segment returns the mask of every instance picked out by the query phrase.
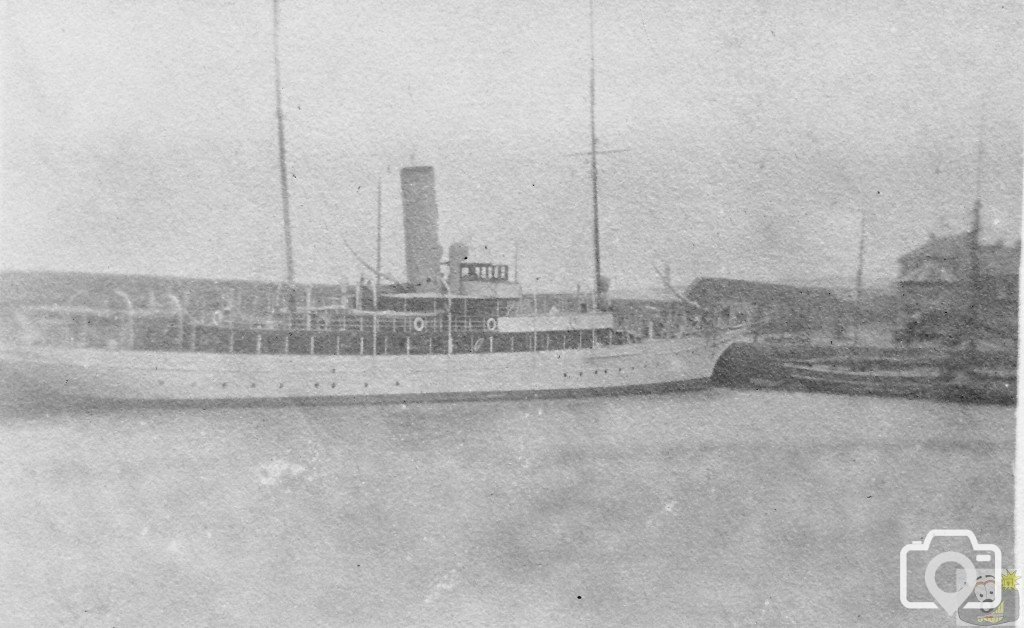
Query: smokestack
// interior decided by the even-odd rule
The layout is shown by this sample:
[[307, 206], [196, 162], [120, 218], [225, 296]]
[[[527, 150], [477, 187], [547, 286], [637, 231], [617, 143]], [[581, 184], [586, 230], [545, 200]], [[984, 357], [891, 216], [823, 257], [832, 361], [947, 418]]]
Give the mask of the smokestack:
[[411, 285], [414, 292], [432, 293], [441, 291], [440, 268], [442, 249], [438, 240], [438, 214], [435, 197], [433, 168], [429, 166], [403, 168], [400, 173], [404, 213], [404, 224], [407, 280]]

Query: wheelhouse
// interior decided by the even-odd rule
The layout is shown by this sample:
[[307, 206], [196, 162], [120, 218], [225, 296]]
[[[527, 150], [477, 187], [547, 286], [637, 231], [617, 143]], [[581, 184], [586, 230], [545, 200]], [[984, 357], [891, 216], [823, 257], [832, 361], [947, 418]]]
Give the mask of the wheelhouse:
[[463, 281], [469, 280], [484, 281], [509, 281], [508, 269], [508, 265], [498, 265], [486, 263], [469, 263], [465, 262], [460, 264], [459, 274]]

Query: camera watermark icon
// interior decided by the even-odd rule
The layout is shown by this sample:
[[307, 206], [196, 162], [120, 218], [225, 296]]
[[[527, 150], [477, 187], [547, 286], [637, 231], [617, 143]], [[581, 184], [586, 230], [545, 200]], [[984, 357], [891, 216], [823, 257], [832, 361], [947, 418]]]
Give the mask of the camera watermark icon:
[[[992, 595], [970, 601], [966, 601], [975, 595], [975, 587], [966, 583], [976, 583], [981, 572], [1002, 574], [1002, 556], [1000, 548], [993, 544], [980, 544], [971, 530], [931, 530], [922, 541], [916, 541], [903, 546], [900, 555], [900, 599], [903, 606], [909, 609], [933, 609], [940, 608], [950, 616], [954, 615], [960, 608], [983, 611], [1002, 604], [1002, 587], [993, 587]], [[969, 541], [971, 550], [966, 554], [953, 551], [945, 551], [932, 556], [924, 571], [924, 582], [932, 600], [911, 600], [908, 594], [908, 560], [911, 554], [921, 552], [923, 557], [930, 549], [935, 537], [953, 537]], [[963, 573], [957, 580], [965, 584], [950, 591], [943, 589], [936, 580], [938, 569], [949, 562], [959, 566], [958, 574]]]

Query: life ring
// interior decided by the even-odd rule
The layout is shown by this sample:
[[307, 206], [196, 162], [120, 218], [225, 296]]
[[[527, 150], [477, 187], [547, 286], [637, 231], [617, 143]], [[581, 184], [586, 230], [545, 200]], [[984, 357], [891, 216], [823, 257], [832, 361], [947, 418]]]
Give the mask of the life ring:
[[222, 310], [218, 310], [213, 313], [212, 318], [213, 323], [218, 326], [222, 324], [224, 321], [225, 316]]
[[488, 318], [486, 322], [486, 326], [488, 330], [494, 332], [497, 328], [497, 323], [496, 319], [492, 317], [493, 318]]
[[418, 332], [422, 332], [425, 328], [425, 320], [421, 317], [416, 317], [413, 322], [413, 326], [414, 330]]

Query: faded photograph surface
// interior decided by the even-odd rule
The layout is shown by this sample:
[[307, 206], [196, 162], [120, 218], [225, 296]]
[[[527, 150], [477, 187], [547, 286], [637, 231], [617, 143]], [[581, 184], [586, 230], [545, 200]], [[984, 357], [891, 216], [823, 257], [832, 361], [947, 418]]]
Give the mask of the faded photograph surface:
[[10, 1], [3, 18], [0, 256], [0, 624], [14, 625], [1007, 625], [1019, 620], [1021, 587], [1014, 549], [1014, 476], [1022, 174], [1022, 7], [1019, 2], [502, 2], [337, 3], [302, 0], [53, 3]]

